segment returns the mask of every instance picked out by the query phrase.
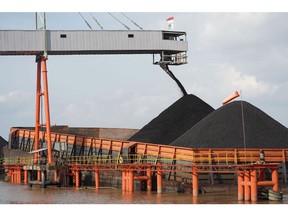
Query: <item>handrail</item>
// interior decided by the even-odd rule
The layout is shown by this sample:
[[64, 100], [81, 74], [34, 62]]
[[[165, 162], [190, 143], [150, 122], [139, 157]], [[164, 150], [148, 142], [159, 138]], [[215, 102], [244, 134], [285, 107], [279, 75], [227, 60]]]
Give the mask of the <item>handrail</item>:
[[[125, 157], [120, 155], [103, 155], [97, 156], [99, 155], [85, 156], [67, 156], [65, 159], [55, 158], [54, 159], [55, 164], [61, 164], [65, 165], [70, 164], [128, 164], [132, 163], [147, 164], [151, 164], [149, 163], [155, 164], [158, 162], [166, 164], [182, 164], [183, 160], [167, 158], [152, 157], [148, 155], [130, 154], [129, 153], [129, 157]], [[5, 157], [0, 160], [0, 164], [7, 165], [29, 165], [34, 164], [47, 165], [47, 158], [39, 158], [39, 160], [35, 160], [32, 155], [29, 157]], [[217, 154], [216, 160], [212, 162], [212, 164], [225, 165], [230, 165], [235, 163], [233, 157], [228, 157], [228, 154], [219, 157], [219, 154]], [[209, 164], [209, 158], [204, 154], [198, 153], [194, 153], [192, 160], [188, 164], [196, 163], [199, 164]], [[252, 164], [258, 161], [252, 160], [249, 156], [246, 160], [247, 164]]]
[[[69, 134], [55, 133], [55, 132], [50, 135], [60, 142], [65, 142], [68, 144], [73, 145], [73, 144], [89, 148], [93, 147], [93, 148], [116, 152], [121, 153], [124, 148], [130, 149], [134, 147], [136, 155], [141, 155], [147, 157], [157, 158], [161, 159], [166, 158], [171, 160], [204, 163], [218, 164], [223, 163], [227, 164], [234, 163], [234, 164], [241, 163], [253, 163], [259, 160], [260, 153], [258, 148], [248, 149], [232, 149], [224, 148], [225, 149], [218, 148], [190, 148], [166, 145], [136, 142], [119, 140], [103, 139], [92, 137], [77, 136]], [[288, 161], [288, 149], [262, 149], [265, 153], [265, 161], [271, 163], [279, 163]], [[23, 136], [27, 138], [34, 139], [34, 131], [20, 128], [12, 128], [11, 131], [17, 137]], [[40, 139], [45, 139], [46, 135], [44, 131], [41, 131]], [[28, 131], [30, 133], [24, 133]]]

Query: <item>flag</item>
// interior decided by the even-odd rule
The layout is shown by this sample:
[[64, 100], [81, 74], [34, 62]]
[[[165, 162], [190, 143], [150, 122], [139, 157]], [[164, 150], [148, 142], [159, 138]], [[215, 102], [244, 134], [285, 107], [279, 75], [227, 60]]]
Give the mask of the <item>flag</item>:
[[170, 17], [166, 19], [168, 26], [169, 29], [173, 29], [174, 27], [174, 17]]

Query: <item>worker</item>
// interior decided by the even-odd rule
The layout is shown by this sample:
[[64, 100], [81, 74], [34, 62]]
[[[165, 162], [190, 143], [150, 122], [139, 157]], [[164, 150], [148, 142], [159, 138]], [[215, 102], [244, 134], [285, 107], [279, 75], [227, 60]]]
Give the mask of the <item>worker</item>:
[[265, 155], [263, 150], [261, 148], [260, 151], [260, 156], [259, 154], [260, 160], [260, 164], [265, 164]]

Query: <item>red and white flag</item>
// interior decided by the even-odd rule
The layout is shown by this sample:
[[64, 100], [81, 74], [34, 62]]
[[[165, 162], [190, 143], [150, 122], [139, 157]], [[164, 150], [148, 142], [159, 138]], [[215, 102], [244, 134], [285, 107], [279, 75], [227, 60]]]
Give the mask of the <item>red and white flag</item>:
[[168, 26], [169, 29], [173, 29], [174, 27], [174, 17], [170, 17], [166, 19]]

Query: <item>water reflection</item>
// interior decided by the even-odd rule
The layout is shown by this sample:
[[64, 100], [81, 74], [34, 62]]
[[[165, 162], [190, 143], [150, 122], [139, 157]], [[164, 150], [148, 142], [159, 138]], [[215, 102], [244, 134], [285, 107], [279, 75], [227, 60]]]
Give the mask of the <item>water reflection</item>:
[[198, 197], [192, 196], [192, 204], [199, 204], [199, 202]]
[[[124, 192], [120, 189], [105, 188], [97, 190], [94, 188], [86, 188], [82, 189], [49, 187], [45, 189], [36, 186], [36, 187], [29, 188], [25, 185], [17, 185], [4, 182], [0, 182], [0, 203], [11, 204], [86, 204], [160, 204], [251, 204], [251, 202], [237, 201], [237, 192], [224, 192], [200, 194], [199, 197], [193, 197], [191, 193], [187, 192], [188, 193], [165, 192], [161, 194], [157, 194], [157, 192], [134, 191], [133, 193], [129, 192]], [[263, 201], [259, 200], [256, 204], [266, 204], [270, 203], [275, 204], [283, 203], [288, 204], [288, 198], [285, 194], [282, 201]]]

